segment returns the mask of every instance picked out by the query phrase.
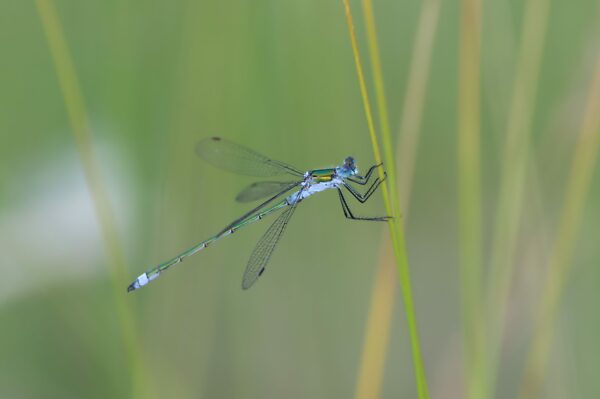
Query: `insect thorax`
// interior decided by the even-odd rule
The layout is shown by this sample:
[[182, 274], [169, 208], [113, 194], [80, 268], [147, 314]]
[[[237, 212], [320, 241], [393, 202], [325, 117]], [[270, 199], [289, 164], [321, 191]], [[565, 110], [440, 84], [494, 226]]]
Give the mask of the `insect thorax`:
[[319, 183], [328, 182], [332, 181], [332, 180], [335, 175], [335, 169], [331, 168], [326, 168], [328, 169], [319, 169], [313, 170], [309, 173], [312, 178], [314, 183]]

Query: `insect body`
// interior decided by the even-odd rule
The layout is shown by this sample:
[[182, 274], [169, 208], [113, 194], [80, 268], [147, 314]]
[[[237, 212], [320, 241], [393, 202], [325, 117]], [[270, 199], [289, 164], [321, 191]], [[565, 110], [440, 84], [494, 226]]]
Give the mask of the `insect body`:
[[319, 192], [336, 189], [340, 200], [345, 217], [354, 220], [385, 221], [390, 217], [357, 217], [351, 211], [342, 190], [346, 190], [361, 203], [367, 201], [382, 182], [381, 178], [376, 178], [362, 195], [351, 183], [363, 186], [369, 184], [374, 170], [381, 165], [373, 165], [363, 177], [359, 173], [353, 157], [347, 157], [342, 165], [332, 168], [310, 170], [303, 173], [294, 167], [279, 161], [270, 159], [247, 148], [219, 137], [212, 137], [199, 142], [196, 148], [198, 155], [210, 163], [225, 170], [253, 176], [266, 177], [284, 174], [295, 176], [294, 181], [267, 181], [254, 183], [242, 191], [235, 199], [240, 202], [248, 202], [266, 198], [262, 203], [232, 222], [215, 235], [144, 273], [128, 286], [128, 291], [139, 289], [158, 277], [164, 271], [220, 239], [233, 233], [243, 227], [262, 219], [272, 213], [283, 210], [259, 241], [250, 257], [243, 277], [242, 288], [247, 289], [264, 273], [265, 267], [297, 206], [301, 201]]

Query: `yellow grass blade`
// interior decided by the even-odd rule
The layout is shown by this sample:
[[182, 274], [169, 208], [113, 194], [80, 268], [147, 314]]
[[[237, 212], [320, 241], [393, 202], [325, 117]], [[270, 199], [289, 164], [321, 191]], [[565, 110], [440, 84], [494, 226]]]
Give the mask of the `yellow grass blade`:
[[355, 399], [377, 399], [380, 395], [386, 356], [388, 347], [397, 281], [395, 278], [394, 259], [389, 256], [391, 248], [390, 238], [386, 235], [380, 248], [380, 261], [374, 284], [369, 308], [362, 354], [355, 395]]
[[484, 332], [481, 281], [482, 258], [481, 251], [482, 246], [481, 209], [480, 108], [480, 58], [481, 36], [481, 4], [479, 0], [461, 0], [459, 63], [458, 140], [459, 242], [462, 305], [463, 321], [463, 349], [464, 357], [465, 397], [473, 399], [483, 399], [486, 385], [484, 379], [485, 375], [482, 371], [485, 363], [484, 352]]
[[600, 76], [600, 52], [597, 57], [594, 73], [583, 118], [581, 130], [575, 149], [566, 191], [563, 210], [561, 215], [548, 266], [548, 274], [544, 283], [538, 309], [536, 315], [530, 349], [527, 356], [524, 374], [520, 392], [520, 398], [533, 398], [538, 397], [541, 388], [545, 367], [549, 357], [554, 333], [554, 323], [565, 284], [572, 266], [572, 255], [578, 230], [581, 220], [587, 195], [597, 158], [600, 141]]
[[535, 99], [545, 34], [549, 11], [549, 2], [545, 0], [532, 0], [527, 2], [523, 24], [523, 33], [517, 63], [517, 67], [501, 165], [501, 177], [500, 190], [496, 214], [493, 242], [491, 252], [487, 299], [488, 329], [488, 395], [493, 394], [499, 366], [499, 356], [510, 290], [510, 285], [515, 265], [514, 256], [517, 239], [529, 159], [529, 140], [534, 112]]
[[[400, 205], [406, 212], [409, 208], [415, 162], [418, 151], [420, 131], [424, 105], [435, 35], [437, 29], [439, 13], [441, 6], [441, 0], [423, 0], [422, 6], [412, 53], [400, 125], [398, 151], [398, 182], [401, 188], [400, 197]], [[406, 225], [406, 216], [403, 221]]]
[[[424, 367], [421, 354], [410, 281], [410, 275], [404, 240], [404, 236], [397, 199], [397, 193], [394, 169], [395, 163], [388, 129], [387, 133], [384, 137], [384, 145], [385, 159], [389, 175], [388, 183], [390, 187], [389, 192], [386, 184], [382, 185], [382, 189], [386, 211], [394, 217], [389, 221], [390, 234], [396, 260], [409, 330], [417, 390], [419, 398], [428, 398], [428, 391]], [[359, 82], [360, 90], [376, 162], [381, 162], [381, 155], [376, 134], [361, 61], [357, 43], [351, 11], [347, 0], [343, 0], [348, 28]], [[383, 179], [383, 170], [379, 168], [379, 177]], [[381, 89], [383, 89], [382, 77], [378, 76], [381, 82]], [[377, 66], [380, 61], [376, 60]], [[378, 95], [384, 97], [383, 93]]]
[[[403, 221], [406, 225], [408, 206], [412, 184], [412, 177], [418, 146], [422, 111], [424, 103], [431, 56], [440, 7], [440, 0], [423, 1], [413, 49], [410, 70], [407, 80], [408, 84], [402, 114], [402, 120], [400, 130], [400, 140], [397, 151], [400, 155], [397, 162], [399, 174], [397, 183], [401, 188], [400, 196], [402, 197], [401, 205], [404, 210]], [[389, 330], [393, 313], [396, 283], [393, 277], [393, 260], [387, 256], [392, 245], [386, 236], [381, 247], [381, 255], [375, 281], [373, 285], [366, 330], [355, 396], [357, 398], [376, 398], [380, 396], [385, 361], [389, 340]], [[370, 43], [373, 41], [375, 29], [371, 1], [365, 0], [363, 6]], [[371, 57], [379, 53], [371, 50]], [[380, 88], [384, 87], [380, 78], [381, 83]], [[370, 48], [377, 48], [370, 44]]]

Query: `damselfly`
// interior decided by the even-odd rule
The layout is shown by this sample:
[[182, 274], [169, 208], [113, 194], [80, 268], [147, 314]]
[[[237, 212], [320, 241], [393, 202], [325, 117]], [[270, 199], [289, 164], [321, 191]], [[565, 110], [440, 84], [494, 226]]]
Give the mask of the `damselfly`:
[[344, 216], [350, 220], [383, 221], [389, 220], [389, 216], [377, 217], [359, 217], [352, 213], [342, 190], [346, 190], [361, 203], [366, 202], [372, 195], [384, 179], [375, 178], [366, 191], [361, 194], [350, 182], [363, 186], [369, 184], [374, 170], [382, 165], [372, 165], [364, 176], [358, 175], [358, 170], [353, 157], [347, 157], [341, 165], [333, 168], [317, 169], [302, 172], [296, 168], [282, 162], [270, 159], [248, 148], [219, 137], [212, 137], [200, 141], [196, 147], [197, 154], [212, 165], [231, 172], [258, 177], [268, 177], [286, 174], [296, 178], [289, 181], [265, 181], [254, 183], [241, 191], [236, 200], [240, 202], [250, 202], [268, 197], [268, 199], [228, 225], [215, 235], [142, 274], [128, 287], [128, 291], [139, 289], [158, 277], [165, 270], [207, 247], [216, 241], [235, 232], [239, 229], [261, 219], [278, 210], [283, 210], [259, 241], [252, 253], [246, 267], [242, 282], [242, 289], [249, 289], [263, 273], [268, 262], [291, 217], [301, 201], [316, 193], [336, 188], [340, 200]]

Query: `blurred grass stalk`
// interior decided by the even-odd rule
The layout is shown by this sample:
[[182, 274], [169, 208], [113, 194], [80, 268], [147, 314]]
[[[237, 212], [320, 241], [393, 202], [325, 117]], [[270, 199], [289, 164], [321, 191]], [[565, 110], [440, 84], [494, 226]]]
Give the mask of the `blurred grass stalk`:
[[36, 0], [36, 7], [41, 20], [65, 103], [71, 128], [83, 167], [87, 183], [93, 200], [95, 212], [99, 222], [107, 256], [109, 272], [113, 289], [113, 296], [122, 340], [131, 372], [132, 392], [132, 397], [148, 397], [146, 387], [147, 383], [143, 381], [142, 364], [136, 338], [137, 334], [132, 311], [126, 300], [126, 291], [122, 281], [127, 281], [125, 270], [124, 256], [119, 243], [114, 217], [98, 165], [93, 153], [91, 132], [89, 126], [83, 98], [74, 67], [53, 0]]
[[509, 298], [510, 287], [515, 266], [515, 250], [518, 234], [530, 153], [529, 144], [535, 105], [535, 100], [549, 10], [549, 0], [529, 0], [525, 6], [525, 14], [523, 19], [522, 34], [514, 83], [503, 153], [501, 160], [501, 183], [495, 219], [493, 242], [491, 250], [489, 275], [487, 281], [488, 294], [486, 299], [487, 313], [487, 367], [488, 390], [485, 396], [493, 396], [495, 392], [495, 384], [500, 363], [500, 352]]
[[547, 269], [548, 273], [545, 280], [536, 316], [530, 348], [526, 360], [526, 364], [520, 391], [520, 398], [531, 398], [538, 397], [541, 389], [545, 367], [549, 358], [554, 332], [554, 324], [559, 304], [565, 284], [572, 266], [572, 255], [583, 212], [587, 194], [597, 159], [600, 135], [600, 50], [597, 57], [593, 76], [583, 118], [580, 134], [575, 148], [564, 201], [564, 206], [560, 219], [551, 255]]
[[[398, 201], [395, 173], [395, 164], [387, 115], [382, 74], [380, 66], [379, 55], [375, 33], [374, 21], [371, 22], [369, 37], [374, 77], [382, 129], [384, 157], [389, 177], [386, 184], [381, 185], [387, 214], [394, 217], [389, 221], [390, 235], [395, 256], [401, 285], [410, 337], [417, 391], [419, 398], [428, 398], [428, 391], [424, 367], [422, 360], [411, 288], [409, 267], [405, 248], [404, 235]], [[370, 136], [372, 143], [376, 163], [380, 163], [382, 159], [376, 134], [361, 61], [357, 43], [353, 20], [348, 0], [343, 0], [345, 11], [358, 79]], [[378, 168], [379, 178], [384, 179], [382, 168]]]
[[459, 60], [458, 137], [459, 246], [461, 285], [461, 299], [463, 330], [463, 354], [465, 390], [465, 397], [473, 399], [485, 399], [486, 385], [484, 369], [485, 362], [484, 341], [485, 333], [483, 319], [481, 276], [482, 272], [481, 160], [480, 151], [480, 77], [481, 43], [481, 4], [479, 0], [462, 0], [460, 15]]
[[376, 399], [380, 397], [386, 356], [389, 344], [389, 340], [397, 281], [395, 279], [394, 260], [389, 256], [391, 244], [389, 236], [385, 234], [380, 250], [380, 261], [373, 286], [369, 308], [360, 365], [355, 394], [355, 399]]
[[[397, 151], [400, 155], [398, 162], [399, 175], [397, 184], [401, 187], [401, 203], [405, 225], [407, 219], [414, 167], [418, 147], [421, 122], [434, 39], [437, 28], [441, 0], [425, 0], [422, 4], [411, 60], [400, 128], [400, 140]], [[356, 398], [376, 398], [380, 396], [385, 362], [389, 339], [393, 311], [396, 282], [393, 277], [393, 260], [388, 255], [391, 244], [387, 235], [381, 246], [380, 261], [372, 291], [365, 336], [355, 395]], [[363, 8], [371, 52], [371, 60], [374, 71], [379, 59], [378, 51], [373, 51], [377, 44], [374, 17], [370, 0], [363, 0]], [[387, 125], [387, 116], [381, 125]]]

